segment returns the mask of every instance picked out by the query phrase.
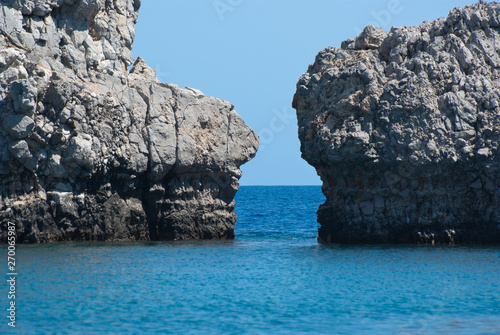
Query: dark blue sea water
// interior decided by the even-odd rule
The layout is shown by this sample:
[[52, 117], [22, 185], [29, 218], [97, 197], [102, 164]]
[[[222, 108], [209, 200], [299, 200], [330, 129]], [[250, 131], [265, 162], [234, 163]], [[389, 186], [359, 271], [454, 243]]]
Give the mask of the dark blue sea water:
[[[35, 334], [360, 334], [500, 334], [500, 247], [356, 246], [319, 246], [315, 238], [317, 229], [315, 210], [324, 200], [319, 187], [242, 187], [237, 196], [237, 237], [235, 241], [212, 242], [110, 243], [76, 243], [18, 246], [17, 327], [14, 333], [7, 326], [7, 287], [2, 284], [0, 333]], [[1, 247], [2, 254], [6, 255], [6, 247]]]

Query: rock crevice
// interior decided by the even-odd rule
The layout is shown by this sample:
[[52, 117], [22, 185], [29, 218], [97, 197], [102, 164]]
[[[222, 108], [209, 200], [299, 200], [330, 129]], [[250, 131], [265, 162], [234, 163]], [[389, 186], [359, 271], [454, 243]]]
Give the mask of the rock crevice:
[[448, 17], [426, 22], [416, 27], [393, 27], [389, 33], [369, 25], [358, 37], [343, 42], [340, 48], [329, 47], [319, 53], [315, 61], [299, 80], [293, 104], [297, 111], [302, 157], [315, 167], [322, 180], [326, 201], [318, 210], [319, 240], [329, 243], [424, 243], [428, 244], [481, 243], [500, 244], [499, 176], [500, 110], [500, 45], [500, 8], [498, 4], [481, 1], [476, 4], [451, 10]]
[[259, 141], [257, 136], [234, 111], [231, 103], [205, 95], [197, 90], [159, 82], [154, 72], [141, 57], [134, 62], [131, 51], [140, 0], [1, 0], [0, 20], [0, 241], [7, 241], [7, 222], [15, 222], [19, 242], [94, 241], [165, 240], [215, 238], [233, 238], [235, 219], [233, 198], [239, 186], [240, 166], [255, 156]]

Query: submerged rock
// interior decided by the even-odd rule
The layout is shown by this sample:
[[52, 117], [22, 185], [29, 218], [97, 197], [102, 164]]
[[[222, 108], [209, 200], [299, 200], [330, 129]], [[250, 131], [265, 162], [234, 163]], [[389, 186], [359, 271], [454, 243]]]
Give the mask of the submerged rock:
[[140, 57], [134, 62], [131, 51], [140, 0], [78, 0], [52, 1], [10, 0], [1, 2], [0, 21], [0, 164], [0, 242], [6, 242], [8, 221], [15, 222], [18, 242], [166, 240], [185, 239], [225, 239], [234, 237], [234, 196], [239, 186], [240, 166], [254, 157], [259, 143], [258, 137], [243, 121], [228, 102], [204, 95], [197, 90], [159, 82], [154, 71]]
[[419, 243], [434, 244], [475, 243], [496, 244], [500, 243], [500, 112], [500, 29], [500, 4], [481, 1], [475, 5], [453, 9], [447, 17], [415, 27], [392, 28], [390, 32], [369, 26], [356, 38], [344, 42], [341, 49], [329, 47], [319, 53], [315, 61], [299, 80], [293, 104], [297, 111], [302, 157], [316, 169], [322, 180], [326, 202], [318, 209], [319, 240], [328, 243]]

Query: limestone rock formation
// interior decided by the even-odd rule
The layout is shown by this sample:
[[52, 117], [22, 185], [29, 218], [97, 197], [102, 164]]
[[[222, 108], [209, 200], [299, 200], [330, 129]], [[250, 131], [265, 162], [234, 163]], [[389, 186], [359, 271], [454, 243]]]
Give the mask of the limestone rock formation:
[[[225, 239], [234, 237], [234, 199], [241, 173], [239, 167], [254, 156], [258, 147], [258, 137], [237, 114], [229, 102], [203, 95], [199, 90], [158, 82], [154, 71], [140, 57], [134, 62], [131, 51], [140, 0], [0, 0], [0, 241], [6, 242], [6, 226], [8, 221], [16, 223], [18, 242], [157, 240], [188, 239]], [[129, 73], [126, 68], [133, 64]]]
[[302, 157], [315, 167], [322, 180], [326, 202], [318, 209], [319, 240], [328, 243], [418, 243], [435, 244], [473, 243], [500, 244], [500, 4], [481, 2], [467, 7], [453, 9], [447, 17], [413, 27], [392, 28], [390, 32], [369, 26], [357, 37], [343, 42], [341, 48], [329, 47], [319, 53], [315, 61], [299, 80], [293, 104], [297, 111]]

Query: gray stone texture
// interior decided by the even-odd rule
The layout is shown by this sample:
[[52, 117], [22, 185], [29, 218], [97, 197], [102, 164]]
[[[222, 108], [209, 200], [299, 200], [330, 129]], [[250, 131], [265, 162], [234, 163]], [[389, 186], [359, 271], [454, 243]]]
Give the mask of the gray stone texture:
[[[140, 58], [134, 61], [131, 51], [140, 0], [1, 0], [0, 5], [0, 215], [0, 242], [6, 242], [8, 221], [16, 222], [17, 242], [171, 240], [186, 239], [225, 239], [234, 237], [234, 196], [239, 186], [240, 166], [255, 156], [259, 143], [258, 137], [243, 121], [228, 102], [204, 95], [197, 90], [159, 82], [154, 71]], [[133, 65], [129, 73], [126, 68]]]
[[349, 243], [500, 244], [500, 92], [500, 4], [481, 1], [474, 5], [453, 9], [447, 17], [431, 22], [427, 21], [416, 27], [393, 27], [389, 33], [369, 25], [358, 37], [343, 42], [341, 48], [329, 47], [319, 53], [315, 61], [299, 80], [293, 104], [297, 112], [302, 155], [317, 171], [322, 180], [326, 202], [318, 209], [319, 240], [326, 243]]
[[34, 121], [29, 117], [24, 115], [14, 114], [13, 115], [9, 115], [5, 118], [3, 123], [3, 127], [12, 138], [16, 139], [22, 139], [26, 138], [34, 127]]

